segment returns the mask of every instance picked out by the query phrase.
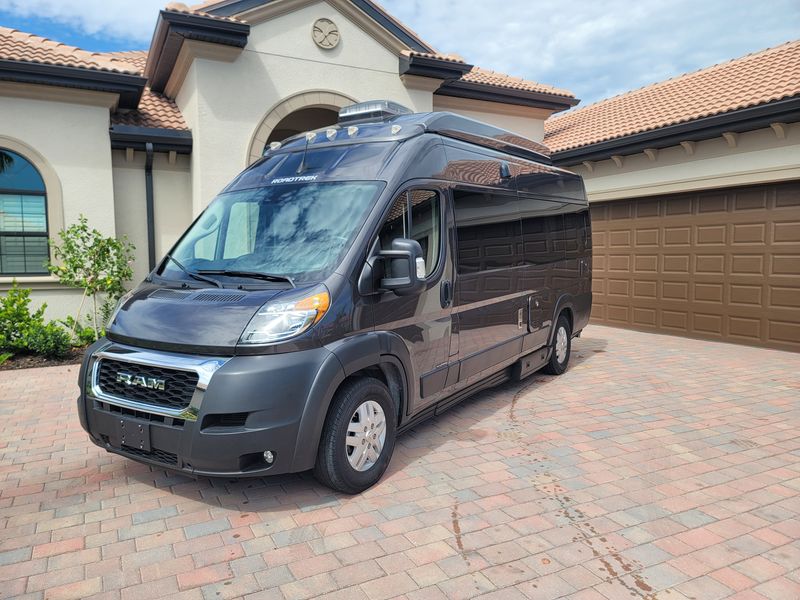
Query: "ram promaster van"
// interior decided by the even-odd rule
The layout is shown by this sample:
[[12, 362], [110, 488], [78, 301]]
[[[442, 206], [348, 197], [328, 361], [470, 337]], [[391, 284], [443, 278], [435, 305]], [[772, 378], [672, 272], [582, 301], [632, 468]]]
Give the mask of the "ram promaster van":
[[389, 465], [397, 435], [482, 389], [510, 379], [521, 379], [542, 368], [559, 375], [568, 367], [572, 339], [588, 324], [591, 304], [591, 243], [589, 211], [581, 177], [553, 166], [543, 146], [498, 128], [447, 112], [413, 114], [395, 103], [380, 101], [343, 108], [337, 126], [302, 134], [269, 147], [262, 158], [234, 179], [195, 221], [151, 274], [134, 290], [121, 299], [108, 324], [107, 335], [88, 350], [81, 369], [78, 408], [81, 424], [98, 446], [131, 459], [193, 475], [243, 477], [313, 470], [320, 481], [341, 492], [356, 493], [376, 483]]

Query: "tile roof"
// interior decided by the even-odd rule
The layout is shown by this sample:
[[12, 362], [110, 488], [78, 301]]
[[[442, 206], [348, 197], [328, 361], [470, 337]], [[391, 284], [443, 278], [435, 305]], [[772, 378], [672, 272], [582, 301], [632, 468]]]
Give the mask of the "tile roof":
[[152, 91], [148, 86], [143, 93], [137, 110], [119, 110], [111, 115], [111, 125], [126, 125], [151, 128], [162, 128], [176, 130], [185, 130], [189, 129], [180, 111], [175, 102], [160, 94]]
[[575, 98], [574, 94], [567, 90], [562, 89], [498, 72], [475, 66], [472, 70], [461, 77], [461, 81], [487, 85], [495, 87], [528, 91], [549, 94], [571, 98]]
[[[562, 96], [568, 98], [576, 98], [572, 92], [547, 85], [479, 67], [473, 66], [470, 71], [464, 74], [459, 81], [509, 89], [514, 89]], [[406, 50], [402, 51], [405, 56], [431, 58], [459, 64], [466, 64], [463, 58], [456, 54], [428, 53]]]
[[572, 149], [695, 120], [800, 95], [800, 39], [707, 68], [634, 90], [564, 114], [552, 117], [545, 122], [545, 143], [555, 152]]
[[204, 8], [213, 6], [219, 2], [216, 1], [212, 2], [207, 2], [199, 5], [189, 6], [180, 2], [171, 2], [163, 9], [168, 12], [194, 15], [208, 18], [220, 21], [224, 21], [242, 23], [247, 22], [234, 16], [222, 16], [214, 15], [204, 11]]
[[0, 60], [27, 62], [130, 74], [138, 74], [137, 70], [128, 63], [106, 54], [90, 52], [36, 35], [0, 26]]
[[131, 50], [129, 51], [120, 51], [103, 53], [102, 55], [114, 60], [120, 61], [128, 64], [131, 68], [136, 70], [139, 74], [143, 73], [148, 54], [148, 50]]

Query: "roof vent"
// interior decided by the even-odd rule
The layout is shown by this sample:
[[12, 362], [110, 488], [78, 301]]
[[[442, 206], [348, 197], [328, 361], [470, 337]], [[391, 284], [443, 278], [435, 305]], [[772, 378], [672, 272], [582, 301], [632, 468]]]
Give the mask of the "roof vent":
[[413, 114], [412, 110], [398, 103], [387, 100], [374, 100], [344, 107], [339, 110], [338, 124], [348, 124], [368, 122], [384, 122], [395, 117], [407, 114]]

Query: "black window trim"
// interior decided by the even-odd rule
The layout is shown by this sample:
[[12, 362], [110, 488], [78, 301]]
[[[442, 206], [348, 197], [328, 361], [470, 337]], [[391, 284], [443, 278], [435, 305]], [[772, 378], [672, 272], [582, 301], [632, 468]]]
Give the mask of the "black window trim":
[[371, 254], [379, 245], [379, 236], [392, 208], [401, 195], [406, 198], [408, 219], [406, 225], [410, 233], [412, 216], [409, 206], [411, 199], [410, 193], [416, 190], [434, 192], [439, 200], [439, 249], [436, 266], [423, 281], [430, 286], [431, 283], [438, 281], [442, 274], [446, 263], [447, 232], [446, 227], [446, 211], [447, 195], [441, 181], [437, 182], [432, 181], [428, 182], [424, 181], [416, 181], [412, 184], [407, 183], [400, 186], [390, 195], [391, 199], [380, 220], [377, 229], [372, 237]]

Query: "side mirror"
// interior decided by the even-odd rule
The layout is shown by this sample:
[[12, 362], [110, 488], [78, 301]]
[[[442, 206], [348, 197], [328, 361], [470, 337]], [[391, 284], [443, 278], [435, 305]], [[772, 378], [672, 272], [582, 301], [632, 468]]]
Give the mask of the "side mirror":
[[384, 262], [384, 277], [380, 279], [380, 289], [392, 291], [398, 295], [410, 295], [418, 292], [423, 288], [426, 269], [421, 246], [416, 240], [400, 238], [392, 241], [391, 250], [381, 250], [377, 256]]

